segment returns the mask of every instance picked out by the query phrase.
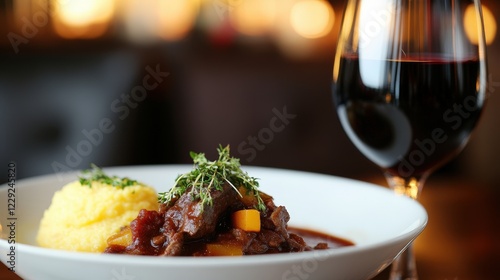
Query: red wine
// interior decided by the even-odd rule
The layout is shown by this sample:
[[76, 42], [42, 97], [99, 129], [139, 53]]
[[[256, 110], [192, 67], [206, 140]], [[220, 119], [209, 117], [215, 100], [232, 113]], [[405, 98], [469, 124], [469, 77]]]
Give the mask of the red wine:
[[459, 61], [433, 57], [425, 58], [408, 58], [404, 60], [362, 60], [355, 56], [343, 56], [340, 61], [340, 70], [334, 88], [334, 96], [339, 117], [346, 132], [358, 149], [368, 158], [391, 174], [406, 178], [422, 175], [439, 167], [462, 149], [478, 119], [483, 105], [484, 89], [479, 88], [480, 62], [476, 59], [467, 59]]

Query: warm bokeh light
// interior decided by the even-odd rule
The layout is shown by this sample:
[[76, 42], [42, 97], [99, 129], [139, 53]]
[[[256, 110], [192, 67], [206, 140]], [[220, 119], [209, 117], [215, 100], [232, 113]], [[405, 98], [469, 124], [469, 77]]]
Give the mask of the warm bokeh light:
[[69, 1], [54, 1], [56, 14], [63, 23], [72, 26], [83, 26], [98, 22], [106, 22], [112, 17], [114, 8], [114, 1], [84, 0], [73, 0]]
[[159, 18], [159, 28], [158, 32], [160, 37], [169, 40], [177, 40], [185, 37], [192, 28], [197, 17], [200, 6], [200, 0], [160, 0], [158, 10], [157, 10]]
[[279, 6], [277, 20], [273, 32], [273, 39], [283, 54], [291, 59], [297, 60], [310, 59], [310, 58], [321, 59], [331, 55], [333, 45], [331, 35], [334, 31], [333, 27], [335, 23], [335, 13], [333, 7], [325, 0], [289, 0], [287, 1], [279, 1]]
[[333, 9], [326, 1], [318, 0], [304, 0], [294, 4], [290, 14], [290, 22], [295, 32], [301, 36], [310, 39], [323, 37], [329, 33], [333, 26], [335, 16]]
[[250, 1], [236, 1], [236, 3], [228, 7], [228, 12], [231, 24], [239, 32], [245, 35], [256, 36], [263, 35], [271, 31], [276, 20], [277, 8], [277, 2], [269, 0], [252, 0]]
[[52, 1], [51, 3], [54, 8], [54, 14], [53, 21], [56, 32], [61, 36], [67, 38], [74, 38], [78, 37], [93, 38], [100, 36], [105, 32], [109, 23], [114, 15], [115, 7], [115, 2], [112, 0], [103, 1], [105, 0], [69, 0], [67, 1]]
[[[478, 44], [478, 31], [476, 21], [476, 16], [474, 6], [474, 4], [470, 4], [467, 8], [464, 17], [464, 25], [466, 33], [469, 38], [474, 44]], [[490, 45], [494, 40], [496, 36], [497, 28], [497, 23], [495, 18], [493, 14], [490, 9], [483, 5], [482, 8], [485, 33], [485, 38], [486, 44]]]
[[126, 36], [132, 41], [141, 44], [146, 44], [159, 38], [171, 41], [182, 39], [191, 31], [197, 18], [200, 7], [201, 0], [122, 0], [121, 12], [121, 16], [124, 22]]
[[158, 28], [157, 17], [151, 11], [158, 11], [158, 3], [148, 0], [141, 1], [135, 0], [123, 0], [121, 3], [120, 15], [123, 21], [125, 34], [130, 41], [141, 44], [150, 43], [154, 38]]

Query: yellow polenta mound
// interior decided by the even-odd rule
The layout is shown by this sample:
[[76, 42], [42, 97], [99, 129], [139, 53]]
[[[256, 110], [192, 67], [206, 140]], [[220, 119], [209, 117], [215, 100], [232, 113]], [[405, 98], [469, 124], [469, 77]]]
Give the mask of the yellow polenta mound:
[[107, 245], [106, 241], [109, 236], [118, 232], [121, 227], [127, 225], [136, 218], [140, 209], [156, 210], [158, 206], [156, 191], [150, 187], [142, 185], [135, 185], [122, 188], [93, 181], [91, 187], [81, 185], [78, 180], [65, 186], [59, 191], [55, 193], [51, 205], [45, 212], [41, 222], [37, 238], [39, 245], [44, 247], [74, 251], [91, 252], [103, 252]]

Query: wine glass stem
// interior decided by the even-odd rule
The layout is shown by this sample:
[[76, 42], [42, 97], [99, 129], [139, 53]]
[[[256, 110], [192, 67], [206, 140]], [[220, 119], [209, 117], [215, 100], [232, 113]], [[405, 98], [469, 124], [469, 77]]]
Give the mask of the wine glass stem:
[[[413, 243], [410, 243], [404, 252], [403, 252], [396, 258], [391, 267], [390, 280], [418, 280], [418, 277], [413, 249]], [[404, 178], [390, 174], [385, 174], [385, 176], [391, 189], [397, 194], [404, 195], [416, 200], [418, 199], [427, 175], [420, 176], [416, 177]]]
[[390, 280], [418, 280], [418, 276], [417, 272], [415, 259], [413, 249], [413, 244], [409, 244], [405, 251], [403, 252], [396, 258], [391, 267]]

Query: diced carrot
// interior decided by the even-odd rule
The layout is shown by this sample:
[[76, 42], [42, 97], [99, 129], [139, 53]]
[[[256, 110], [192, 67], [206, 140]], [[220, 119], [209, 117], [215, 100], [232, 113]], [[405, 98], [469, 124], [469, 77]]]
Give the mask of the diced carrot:
[[252, 232], [259, 232], [260, 230], [261, 224], [260, 217], [260, 213], [258, 210], [254, 209], [243, 209], [245, 210], [240, 210], [233, 213], [232, 215], [232, 219], [233, 227], [241, 229], [245, 231]]
[[118, 245], [126, 247], [132, 243], [132, 233], [130, 228], [129, 227], [125, 227], [117, 233], [111, 236], [107, 239], [107, 242], [108, 246], [113, 245]]
[[208, 243], [210, 244], [206, 244], [207, 255], [212, 256], [242, 256], [243, 254], [242, 247], [238, 245], [232, 244]]

